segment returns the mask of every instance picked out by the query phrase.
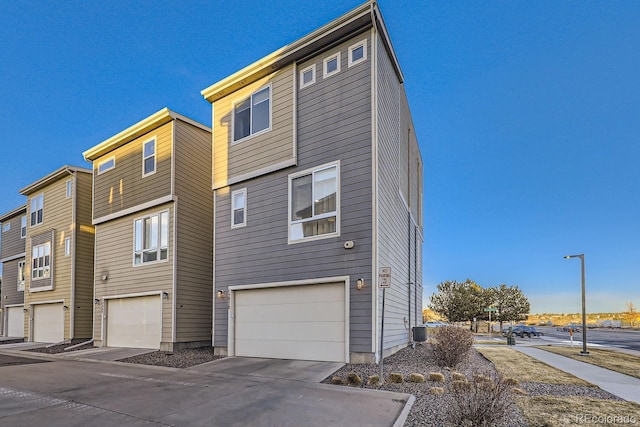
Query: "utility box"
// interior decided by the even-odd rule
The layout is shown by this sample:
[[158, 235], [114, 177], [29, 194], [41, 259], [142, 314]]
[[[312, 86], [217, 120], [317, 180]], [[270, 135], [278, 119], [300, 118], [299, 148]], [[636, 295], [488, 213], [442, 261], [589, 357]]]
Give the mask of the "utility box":
[[427, 340], [426, 327], [424, 326], [414, 326], [412, 330], [413, 334], [413, 341], [416, 342], [423, 342]]

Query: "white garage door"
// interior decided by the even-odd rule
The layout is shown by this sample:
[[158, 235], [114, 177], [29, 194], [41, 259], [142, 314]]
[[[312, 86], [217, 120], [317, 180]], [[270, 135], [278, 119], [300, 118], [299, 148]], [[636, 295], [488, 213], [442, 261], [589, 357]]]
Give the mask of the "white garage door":
[[7, 322], [7, 337], [24, 337], [24, 318], [23, 307], [21, 306], [19, 307], [12, 307], [6, 308]]
[[346, 362], [345, 317], [345, 283], [328, 284], [308, 285], [242, 290], [235, 292], [235, 356]]
[[56, 343], [64, 340], [64, 312], [62, 303], [55, 303], [53, 304], [39, 304], [33, 306], [33, 340], [36, 342]]
[[161, 301], [160, 296], [147, 296], [143, 297], [136, 297], [116, 299], [109, 299], [107, 303], [107, 347], [125, 347], [159, 349], [161, 338]]

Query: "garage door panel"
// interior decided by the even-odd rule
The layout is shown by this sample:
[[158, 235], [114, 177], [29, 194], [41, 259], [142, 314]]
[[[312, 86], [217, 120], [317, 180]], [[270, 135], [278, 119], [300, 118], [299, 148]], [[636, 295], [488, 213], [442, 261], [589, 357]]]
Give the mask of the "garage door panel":
[[[343, 302], [319, 302], [311, 304], [298, 303], [289, 304], [253, 305], [242, 305], [236, 308], [236, 316], [243, 321], [249, 321], [262, 322], [264, 318], [276, 322], [282, 322], [290, 319], [294, 316], [300, 319], [309, 318], [320, 321], [338, 321], [343, 322], [345, 316]], [[299, 316], [295, 316], [298, 311], [305, 311]]]
[[6, 309], [7, 317], [7, 336], [12, 337], [24, 337], [24, 316], [23, 307], [10, 307]]
[[324, 301], [331, 302], [342, 302], [344, 298], [334, 292], [332, 293], [331, 289], [339, 288], [341, 292], [344, 292], [344, 284], [322, 284], [310, 286], [292, 286], [271, 288], [257, 289], [251, 290], [248, 292], [240, 291], [237, 296], [243, 298], [243, 304], [252, 305], [259, 305], [282, 304], [291, 301], [292, 294], [295, 298], [296, 303], [311, 303]]
[[344, 343], [311, 341], [305, 342], [290, 341], [286, 340], [263, 342], [259, 340], [242, 341], [237, 351], [244, 356], [249, 357], [280, 358], [285, 359], [316, 360], [342, 362], [344, 361], [344, 354], [331, 360], [324, 355], [331, 354], [337, 355], [344, 353]]
[[312, 336], [313, 340], [324, 341], [344, 341], [344, 323], [340, 322], [297, 322], [279, 323], [269, 323], [270, 327], [265, 327], [263, 323], [245, 323], [237, 324], [236, 329], [236, 339], [278, 340], [285, 336], [288, 341], [306, 341]]
[[114, 347], [148, 348], [155, 349], [160, 348], [161, 334], [161, 301], [159, 296], [149, 296], [115, 299], [109, 299], [107, 305], [107, 346]]
[[39, 304], [33, 306], [33, 340], [36, 342], [41, 342], [54, 343], [64, 341], [64, 312], [62, 303], [56, 303], [54, 304]]

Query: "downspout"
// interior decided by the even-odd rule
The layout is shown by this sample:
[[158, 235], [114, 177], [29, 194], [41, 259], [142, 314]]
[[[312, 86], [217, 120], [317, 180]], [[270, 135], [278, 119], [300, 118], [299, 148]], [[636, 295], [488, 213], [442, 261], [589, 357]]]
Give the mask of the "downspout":
[[416, 225], [414, 228], [414, 290], [415, 288], [414, 295], [414, 303], [415, 317], [416, 325], [418, 324], [417, 295], [418, 286], [417, 277], [417, 268], [418, 264], [417, 257], [418, 253], [417, 248], [417, 241], [418, 243], [417, 234], [418, 228]]
[[71, 171], [67, 168], [67, 172], [72, 176], [71, 183], [72, 181], [72, 225], [73, 223], [71, 239], [71, 284], [70, 307], [69, 339], [73, 339], [75, 330], [74, 326], [75, 320], [75, 299], [76, 283], [75, 270], [77, 241], [77, 226], [78, 228], [76, 211], [77, 207], [77, 183], [76, 174]]
[[407, 251], [408, 259], [407, 268], [408, 268], [407, 272], [408, 300], [408, 320], [409, 342], [413, 342], [413, 339], [411, 327], [411, 227], [411, 214], [410, 209], [407, 213], [408, 226], [407, 231], [408, 231], [407, 242]]

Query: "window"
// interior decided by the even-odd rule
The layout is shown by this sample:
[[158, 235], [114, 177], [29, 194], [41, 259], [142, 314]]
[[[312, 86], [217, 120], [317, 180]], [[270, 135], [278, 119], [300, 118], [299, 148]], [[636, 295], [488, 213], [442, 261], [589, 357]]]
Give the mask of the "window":
[[66, 238], [65, 239], [65, 256], [69, 256], [71, 253], [71, 239], [72, 238], [68, 237]]
[[348, 62], [349, 67], [356, 65], [367, 60], [367, 43], [366, 39], [353, 45], [349, 47]]
[[32, 279], [47, 278], [50, 276], [50, 263], [51, 259], [50, 255], [51, 247], [50, 242], [35, 246], [32, 249]]
[[246, 193], [247, 195], [246, 189], [237, 190], [232, 192], [232, 208], [231, 217], [232, 215], [231, 224], [232, 228], [237, 227], [246, 226]]
[[138, 265], [163, 260], [167, 260], [168, 256], [169, 212], [164, 212], [134, 220], [134, 265]]
[[338, 216], [339, 198], [339, 164], [335, 163], [317, 169], [289, 176], [290, 201], [289, 236], [290, 242], [319, 236], [327, 237], [339, 234]]
[[2, 232], [6, 232], [10, 231], [10, 222], [8, 222], [2, 225]]
[[66, 198], [69, 199], [71, 198], [72, 194], [72, 180], [70, 179], [66, 181]]
[[103, 173], [114, 168], [115, 168], [115, 157], [111, 157], [99, 163], [97, 169], [98, 174], [102, 174]]
[[301, 89], [305, 87], [309, 86], [315, 83], [316, 79], [315, 78], [315, 64], [313, 65], [305, 68], [300, 71], [300, 87]]
[[155, 173], [156, 165], [156, 140], [152, 139], [143, 143], [143, 176], [146, 176]]
[[25, 287], [25, 268], [26, 262], [24, 261], [19, 261], [18, 264], [18, 268], [17, 287], [17, 291], [24, 291]]
[[31, 199], [30, 210], [31, 220], [30, 225], [33, 226], [43, 223], [43, 203], [44, 195], [40, 194]]
[[340, 54], [339, 52], [325, 59], [324, 60], [324, 65], [323, 78], [326, 78], [338, 73], [340, 70]]
[[21, 238], [25, 238], [26, 237], [27, 223], [27, 218], [26, 216], [22, 216], [21, 219]]
[[270, 85], [256, 92], [246, 99], [234, 105], [234, 141], [238, 141], [249, 136], [269, 129], [271, 117], [270, 97]]

